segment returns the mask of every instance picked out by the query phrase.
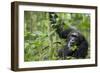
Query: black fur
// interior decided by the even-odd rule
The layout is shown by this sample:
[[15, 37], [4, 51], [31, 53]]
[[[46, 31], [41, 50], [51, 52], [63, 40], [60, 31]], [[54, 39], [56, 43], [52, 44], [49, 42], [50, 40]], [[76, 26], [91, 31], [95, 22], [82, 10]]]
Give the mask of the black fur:
[[[74, 30], [74, 31], [75, 32], [71, 31], [72, 29], [69, 31], [71, 32], [67, 31], [65, 32], [68, 33], [67, 35], [66, 33], [66, 44], [63, 48], [58, 50], [58, 55], [61, 59], [62, 56], [64, 59], [68, 56], [71, 56], [77, 58], [86, 58], [88, 50], [88, 43], [84, 37], [83, 35], [78, 32]], [[69, 47], [68, 48], [68, 44], [72, 37], [71, 37], [73, 33], [78, 33], [76, 34], [78, 35], [73, 35], [73, 36], [75, 39], [74, 40], [75, 45], [76, 43], [77, 49], [73, 51], [70, 49], [72, 45]], [[65, 38], [65, 33], [64, 31], [64, 35], [62, 30], [62, 32], [62, 36], [60, 31], [59, 33], [58, 31], [58, 33], [61, 38]], [[73, 44], [73, 43], [72, 42], [72, 44]]]

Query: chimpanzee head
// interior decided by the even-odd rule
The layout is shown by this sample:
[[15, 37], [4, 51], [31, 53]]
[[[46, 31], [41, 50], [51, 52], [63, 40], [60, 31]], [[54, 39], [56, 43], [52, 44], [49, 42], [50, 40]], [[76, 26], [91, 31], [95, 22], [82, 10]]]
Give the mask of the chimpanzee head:
[[[81, 43], [82, 40], [81, 34], [78, 32], [75, 31], [75, 32], [72, 32], [68, 35], [68, 38], [67, 38], [67, 47], [68, 47], [68, 49], [71, 49], [72, 50], [74, 49], [74, 50], [77, 49], [78, 45]], [[74, 48], [72, 49], [72, 48]]]

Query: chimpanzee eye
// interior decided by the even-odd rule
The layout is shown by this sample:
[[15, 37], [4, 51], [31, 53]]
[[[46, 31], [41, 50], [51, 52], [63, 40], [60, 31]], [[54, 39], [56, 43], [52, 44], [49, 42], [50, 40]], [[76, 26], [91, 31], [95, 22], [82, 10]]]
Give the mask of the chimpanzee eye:
[[78, 37], [75, 35], [70, 35], [73, 37]]

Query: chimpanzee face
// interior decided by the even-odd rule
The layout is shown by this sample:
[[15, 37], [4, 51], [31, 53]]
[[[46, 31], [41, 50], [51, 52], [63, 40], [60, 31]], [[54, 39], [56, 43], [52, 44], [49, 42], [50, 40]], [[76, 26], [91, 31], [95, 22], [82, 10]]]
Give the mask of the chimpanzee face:
[[79, 43], [79, 34], [76, 32], [71, 33], [68, 37], [68, 39], [67, 43], [69, 43], [67, 45], [69, 49], [74, 46], [77, 46]]

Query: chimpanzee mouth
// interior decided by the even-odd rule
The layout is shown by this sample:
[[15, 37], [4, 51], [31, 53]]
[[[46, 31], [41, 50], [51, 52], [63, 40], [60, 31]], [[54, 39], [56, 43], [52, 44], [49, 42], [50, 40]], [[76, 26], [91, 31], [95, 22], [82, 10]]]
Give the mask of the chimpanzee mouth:
[[75, 42], [71, 43], [68, 43], [68, 48], [73, 51], [75, 51], [77, 48], [77, 46]]
[[69, 42], [68, 44], [68, 48], [73, 47], [75, 44], [75, 42]]

